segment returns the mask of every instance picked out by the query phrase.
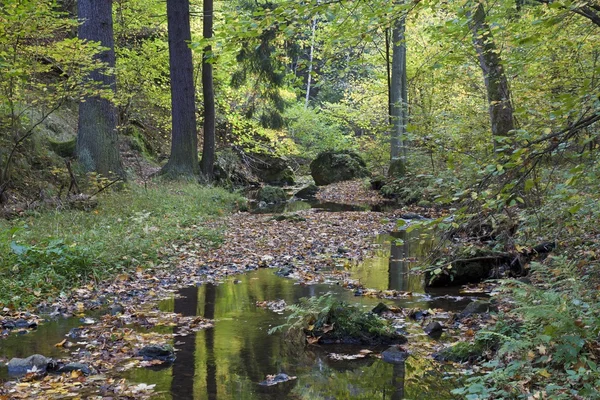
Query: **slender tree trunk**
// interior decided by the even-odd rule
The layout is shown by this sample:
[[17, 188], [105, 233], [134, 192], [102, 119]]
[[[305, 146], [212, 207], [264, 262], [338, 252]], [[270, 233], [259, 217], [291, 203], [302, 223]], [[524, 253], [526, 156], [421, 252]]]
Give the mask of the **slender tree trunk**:
[[[307, 80], [307, 84], [305, 100], [305, 109], [307, 109], [309, 104], [311, 87], [314, 55], [315, 40], [317, 23], [317, 14], [313, 18], [311, 30], [311, 43], [309, 55], [309, 66]], [[319, 4], [319, 0], [317, 0], [317, 5]]]
[[199, 167], [198, 162], [198, 144], [195, 109], [195, 88], [193, 78], [193, 71], [192, 52], [188, 45], [191, 39], [189, 12], [189, 0], [167, 0], [167, 9], [170, 67], [172, 119], [172, 133], [171, 154], [168, 162], [161, 171], [162, 174], [175, 178], [176, 177], [194, 176], [198, 174]]
[[[203, 141], [202, 164], [202, 171], [205, 177], [210, 181], [213, 179], [214, 171], [215, 149], [215, 120], [216, 116], [215, 109], [214, 86], [213, 84], [212, 49], [211, 44], [205, 47], [203, 56], [202, 73], [204, 108]], [[214, 9], [213, 4], [213, 0], [204, 0], [203, 5], [203, 12], [204, 16], [203, 23], [203, 35], [205, 39], [211, 39], [213, 32], [213, 15]]]
[[478, 2], [476, 6], [475, 10], [470, 19], [470, 27], [473, 34], [473, 41], [478, 57], [480, 65], [484, 78], [489, 106], [489, 111], [494, 148], [496, 150], [505, 146], [502, 139], [510, 135], [510, 131], [514, 129], [513, 111], [508, 83], [490, 28], [486, 21], [486, 14], [482, 3]]
[[396, 23], [392, 30], [392, 45], [393, 49], [392, 58], [390, 96], [391, 120], [392, 124], [391, 143], [391, 161], [390, 173], [402, 175], [405, 171], [406, 155], [405, 140], [407, 117], [407, 89], [406, 66], [405, 22], [405, 18], [403, 15]]
[[[85, 99], [79, 106], [79, 113], [77, 143], [77, 152], [78, 158], [84, 169], [89, 172], [96, 172], [105, 177], [125, 177], [121, 161], [119, 150], [117, 130], [117, 115], [115, 106], [111, 101], [97, 96], [92, 96]], [[81, 23], [78, 30], [78, 35], [80, 39], [100, 42], [107, 49], [98, 56], [99, 60], [105, 63], [107, 67], [114, 68], [115, 62], [112, 11], [112, 0], [80, 0], [78, 4], [78, 16]], [[112, 90], [116, 91], [116, 82], [114, 74], [98, 69], [90, 74], [89, 79], [95, 81]]]
[[387, 88], [388, 100], [388, 125], [392, 125], [392, 104], [391, 100], [392, 96], [391, 91], [391, 54], [390, 33], [390, 29], [386, 27], [385, 33], [386, 67]]

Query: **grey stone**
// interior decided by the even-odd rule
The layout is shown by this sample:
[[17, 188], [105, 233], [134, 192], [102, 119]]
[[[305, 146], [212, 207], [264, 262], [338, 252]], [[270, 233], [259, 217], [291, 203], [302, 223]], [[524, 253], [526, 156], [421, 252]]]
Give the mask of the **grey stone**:
[[482, 300], [477, 300], [468, 304], [465, 308], [459, 315], [460, 318], [468, 317], [474, 314], [480, 314], [485, 313], [489, 311], [493, 308], [488, 301]]
[[424, 330], [426, 334], [432, 337], [439, 337], [443, 331], [443, 327], [439, 322], [435, 321], [434, 322], [430, 322], [424, 329]]
[[397, 346], [392, 346], [381, 353], [382, 359], [384, 362], [392, 364], [400, 364], [404, 363], [410, 354], [408, 352]]
[[79, 363], [73, 362], [75, 363], [70, 363], [63, 366], [59, 368], [56, 372], [60, 374], [65, 373], [69, 373], [73, 371], [81, 371], [83, 375], [87, 376], [93, 374], [94, 372], [93, 368], [85, 364]]
[[173, 362], [176, 358], [174, 351], [170, 346], [164, 345], [150, 345], [152, 346], [147, 346], [138, 351], [137, 355], [141, 357], [146, 361], [157, 360], [168, 362]]
[[8, 375], [13, 376], [25, 375], [29, 371], [35, 370], [40, 373], [45, 373], [52, 362], [52, 359], [51, 359], [39, 354], [35, 354], [26, 358], [14, 358], [9, 361], [7, 365], [8, 369]]

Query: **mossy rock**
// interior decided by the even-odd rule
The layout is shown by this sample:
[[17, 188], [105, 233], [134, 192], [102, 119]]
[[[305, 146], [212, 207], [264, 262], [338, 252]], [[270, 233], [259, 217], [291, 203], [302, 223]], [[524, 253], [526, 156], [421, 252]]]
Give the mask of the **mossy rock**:
[[77, 141], [75, 136], [71, 139], [66, 141], [57, 141], [48, 137], [48, 145], [51, 150], [55, 153], [62, 157], [67, 158], [71, 158], [75, 157], [76, 153], [76, 145]]
[[286, 158], [269, 154], [250, 154], [251, 168], [260, 181], [270, 185], [280, 186], [287, 185], [293, 185], [295, 182], [295, 176], [294, 171], [290, 165], [290, 161]]
[[310, 166], [311, 174], [317, 186], [329, 185], [328, 184], [360, 178], [364, 178], [370, 175], [367, 169], [366, 164], [362, 158], [357, 153], [347, 150], [341, 151], [326, 151], [319, 154], [316, 159], [311, 162]]
[[434, 356], [437, 360], [441, 361], [464, 362], [471, 361], [480, 358], [483, 354], [485, 350], [483, 343], [478, 342], [474, 343], [464, 342], [459, 342], [454, 345], [446, 348], [439, 352]]
[[318, 186], [314, 185], [315, 184], [311, 184], [298, 191], [294, 196], [301, 199], [305, 199], [310, 200], [315, 198], [319, 190]]
[[270, 186], [265, 186], [259, 190], [257, 197], [257, 201], [263, 201], [266, 203], [279, 203], [287, 201], [287, 196], [285, 192], [282, 188]]

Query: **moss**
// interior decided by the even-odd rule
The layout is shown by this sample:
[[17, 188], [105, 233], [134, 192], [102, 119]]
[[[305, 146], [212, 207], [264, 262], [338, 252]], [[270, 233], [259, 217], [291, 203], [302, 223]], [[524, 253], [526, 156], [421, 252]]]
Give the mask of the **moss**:
[[445, 349], [438, 353], [438, 358], [442, 360], [456, 362], [465, 362], [480, 358], [485, 350], [485, 345], [480, 342], [471, 343], [467, 342], [459, 342], [454, 345]]
[[66, 158], [71, 158], [75, 157], [76, 153], [76, 136], [71, 139], [66, 141], [57, 141], [48, 137], [48, 145], [51, 150], [60, 156]]
[[270, 186], [265, 186], [259, 190], [257, 198], [258, 201], [263, 201], [267, 203], [278, 203], [287, 201], [287, 196], [285, 192], [282, 188]]

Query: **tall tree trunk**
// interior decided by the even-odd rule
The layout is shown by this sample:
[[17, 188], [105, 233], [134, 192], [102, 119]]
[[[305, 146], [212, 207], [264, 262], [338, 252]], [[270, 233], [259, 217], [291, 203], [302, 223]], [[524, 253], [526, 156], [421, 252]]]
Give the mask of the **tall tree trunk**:
[[[215, 149], [215, 104], [213, 78], [212, 55], [212, 47], [210, 44], [204, 48], [202, 71], [203, 92], [204, 104], [203, 144], [202, 161], [202, 171], [205, 177], [210, 181], [213, 179], [214, 171]], [[205, 39], [211, 39], [213, 34], [213, 15], [214, 9], [213, 4], [213, 0], [204, 0], [203, 5], [203, 35]]]
[[392, 128], [391, 137], [391, 162], [390, 173], [402, 175], [405, 171], [406, 155], [405, 140], [407, 117], [407, 93], [406, 60], [405, 25], [405, 17], [404, 15], [397, 20], [392, 30], [392, 46], [393, 50], [392, 57], [391, 77], [389, 102], [390, 102]]
[[[87, 97], [79, 106], [79, 115], [77, 141], [77, 152], [78, 158], [84, 169], [89, 172], [96, 172], [105, 177], [125, 177], [121, 161], [118, 144], [117, 125], [117, 115], [115, 106], [111, 101], [97, 96]], [[80, 0], [78, 4], [78, 16], [81, 23], [78, 30], [78, 35], [80, 39], [100, 42], [107, 50], [101, 53], [97, 58], [110, 68], [114, 68], [115, 62], [112, 11], [112, 0]], [[115, 91], [117, 86], [114, 74], [98, 69], [90, 74], [89, 79], [97, 82]]]
[[162, 169], [160, 173], [172, 177], [194, 176], [198, 174], [199, 167], [198, 162], [198, 144], [195, 109], [195, 88], [193, 78], [193, 71], [192, 53], [188, 44], [191, 40], [189, 10], [189, 0], [167, 0], [167, 9], [170, 67], [172, 119], [172, 135], [171, 152], [168, 163]]
[[506, 146], [499, 142], [510, 135], [510, 131], [514, 129], [513, 111], [508, 83], [490, 28], [486, 21], [486, 14], [482, 3], [478, 2], [476, 6], [475, 10], [470, 19], [470, 27], [473, 34], [473, 41], [478, 57], [480, 65], [484, 78], [489, 106], [489, 112], [494, 146], [494, 150]]

